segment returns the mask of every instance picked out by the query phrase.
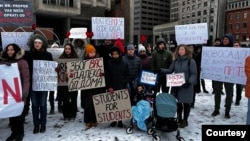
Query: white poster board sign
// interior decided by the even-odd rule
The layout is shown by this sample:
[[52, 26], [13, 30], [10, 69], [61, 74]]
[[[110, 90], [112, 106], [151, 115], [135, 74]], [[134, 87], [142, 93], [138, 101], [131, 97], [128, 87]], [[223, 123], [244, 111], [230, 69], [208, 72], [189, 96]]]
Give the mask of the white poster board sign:
[[92, 32], [94, 33], [94, 37], [93, 35], [92, 39], [116, 39], [121, 38], [119, 39], [124, 39], [124, 18], [110, 17], [92, 17]]
[[185, 77], [184, 73], [175, 73], [173, 74], [167, 74], [167, 78], [166, 76], [167, 82], [166, 80], [167, 84], [167, 87], [169, 87], [182, 86], [185, 82]]
[[33, 60], [33, 68], [32, 85], [32, 90], [35, 91], [56, 91], [57, 89], [57, 84], [58, 78], [57, 73], [55, 70], [58, 64], [56, 61], [51, 61], [37, 60]]
[[105, 87], [104, 67], [103, 62], [103, 58], [93, 58], [95, 59], [90, 59], [86, 60], [78, 61], [67, 62], [68, 83], [68, 90], [71, 91], [75, 91], [87, 89], [91, 89], [96, 88]]
[[71, 28], [70, 30], [70, 34], [69, 38], [73, 38], [86, 39], [87, 38], [86, 34], [87, 30], [87, 28]]
[[178, 45], [183, 44], [206, 44], [208, 39], [208, 30], [207, 23], [199, 23], [197, 24], [193, 24], [181, 25], [177, 25], [175, 26], [175, 30], [176, 40]]
[[18, 45], [22, 48], [27, 51], [31, 50], [30, 49], [27, 44], [29, 37], [34, 33], [32, 32], [1, 32], [2, 48], [4, 49], [8, 44], [13, 43], [17, 44]]
[[24, 107], [24, 102], [22, 102], [22, 89], [20, 75], [18, 68], [17, 63], [14, 63], [10, 65], [12, 66], [2, 65], [0, 65], [0, 118], [4, 118], [13, 117], [20, 115], [21, 115], [22, 112]]
[[201, 78], [204, 79], [216, 80], [217, 81], [234, 83], [241, 84], [245, 84], [246, 82], [246, 78], [244, 69], [245, 59], [246, 57], [250, 55], [250, 49], [248, 48], [243, 48], [223, 47], [208, 47], [204, 46], [202, 50], [201, 69]]
[[96, 116], [97, 122], [102, 123], [116, 121], [128, 119], [132, 119], [131, 105], [129, 93], [127, 89], [122, 89], [124, 90], [120, 90], [114, 91], [114, 94], [109, 93], [105, 93], [96, 95], [93, 96], [93, 100]]
[[156, 84], [157, 77], [158, 75], [152, 72], [148, 71], [142, 70], [140, 80], [140, 82], [144, 84], [149, 85], [155, 86]]
[[53, 58], [53, 60], [54, 60], [58, 59], [63, 52], [64, 50], [64, 48], [47, 48], [47, 51], [51, 53]]

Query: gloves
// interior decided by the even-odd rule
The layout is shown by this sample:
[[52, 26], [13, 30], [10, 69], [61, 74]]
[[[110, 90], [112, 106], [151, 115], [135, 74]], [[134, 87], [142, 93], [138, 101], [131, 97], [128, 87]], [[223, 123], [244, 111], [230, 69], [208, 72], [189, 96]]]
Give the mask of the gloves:
[[28, 94], [23, 94], [22, 99], [22, 100], [24, 103], [25, 105], [26, 101]]
[[99, 76], [101, 77], [105, 76], [104, 73], [100, 72]]
[[60, 72], [60, 68], [56, 67], [55, 70], [58, 74]]
[[182, 85], [182, 87], [187, 88], [192, 84], [188, 81]]
[[161, 72], [160, 68], [159, 70], [154, 70], [154, 74], [160, 74]]
[[109, 88], [108, 91], [109, 92], [113, 94], [114, 92], [113, 88]]

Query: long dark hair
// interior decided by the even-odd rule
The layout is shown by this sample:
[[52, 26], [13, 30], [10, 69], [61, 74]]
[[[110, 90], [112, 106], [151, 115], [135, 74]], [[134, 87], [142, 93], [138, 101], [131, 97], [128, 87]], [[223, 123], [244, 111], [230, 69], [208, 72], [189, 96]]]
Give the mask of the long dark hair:
[[[64, 50], [62, 54], [61, 54], [59, 58], [61, 59], [66, 58], [78, 58], [78, 56], [72, 44], [70, 43], [66, 43], [64, 46]], [[65, 52], [65, 48], [66, 46], [70, 46], [71, 50], [71, 53], [69, 57]]]
[[175, 51], [173, 55], [175, 60], [176, 59], [179, 57], [179, 49], [180, 47], [184, 47], [185, 51], [185, 57], [186, 55], [188, 59], [191, 59], [192, 58], [192, 54], [190, 50], [189, 48], [188, 50], [188, 47], [186, 45], [182, 44], [178, 46]]
[[[19, 46], [17, 44], [13, 43], [9, 44], [5, 47], [5, 48], [3, 52], [2, 57], [3, 58], [10, 60], [14, 60], [16, 58], [16, 54], [21, 50]], [[14, 50], [14, 55], [11, 57], [9, 57], [7, 53], [8, 49], [11, 45], [12, 46]]]

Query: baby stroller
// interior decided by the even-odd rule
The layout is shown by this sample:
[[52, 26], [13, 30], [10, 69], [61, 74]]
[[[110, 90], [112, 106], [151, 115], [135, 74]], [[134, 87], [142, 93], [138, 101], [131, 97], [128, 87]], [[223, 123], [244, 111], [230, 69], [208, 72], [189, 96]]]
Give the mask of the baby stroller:
[[180, 132], [178, 128], [177, 111], [177, 100], [173, 95], [166, 93], [158, 93], [156, 96], [155, 100], [155, 104], [154, 106], [155, 112], [152, 124], [152, 127], [148, 129], [147, 133], [153, 136], [154, 141], [160, 141], [160, 137], [157, 135], [156, 134], [156, 130], [167, 132], [177, 131], [176, 139], [179, 141], [185, 141], [183, 137], [180, 136]]

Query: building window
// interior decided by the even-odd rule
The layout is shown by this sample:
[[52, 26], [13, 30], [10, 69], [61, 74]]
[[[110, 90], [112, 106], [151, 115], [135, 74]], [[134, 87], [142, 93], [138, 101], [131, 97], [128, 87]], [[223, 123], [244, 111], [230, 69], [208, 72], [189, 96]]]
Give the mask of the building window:
[[201, 16], [201, 11], [198, 11], [197, 14], [199, 16]]
[[247, 23], [243, 23], [243, 28], [247, 28]]
[[193, 3], [197, 2], [195, 1], [197, 0], [192, 0]]
[[243, 14], [243, 18], [246, 19], [247, 17], [247, 12], [244, 12]]
[[183, 1], [182, 5], [185, 6], [185, 1]]
[[231, 20], [233, 19], [233, 15], [231, 13], [229, 16], [230, 21]]
[[192, 17], [195, 17], [195, 12], [193, 12], [192, 15]]
[[237, 42], [239, 39], [239, 35], [237, 34], [235, 34], [235, 38]]
[[198, 10], [201, 6], [201, 4], [198, 4]]
[[190, 11], [190, 7], [187, 7], [187, 11]]
[[228, 30], [231, 31], [232, 29], [232, 24], [228, 24]]
[[214, 8], [211, 8], [210, 13], [213, 14], [214, 12]]
[[239, 23], [238, 22], [235, 26], [237, 27], [235, 27], [237, 31], [240, 27]]
[[197, 19], [197, 23], [200, 23], [200, 19]]
[[207, 10], [204, 10], [203, 13], [203, 15], [207, 15]]
[[236, 13], [236, 19], [239, 19], [240, 17], [240, 13]]
[[207, 22], [207, 18], [203, 18], [203, 22], [206, 23]]
[[213, 32], [213, 26], [210, 27], [210, 32]]
[[192, 8], [192, 10], [195, 10], [195, 5], [193, 5]]
[[246, 41], [247, 35], [246, 37], [246, 33], [243, 33], [242, 36], [242, 40], [245, 41]]
[[190, 4], [190, 0], [187, 0], [187, 4]]
[[207, 7], [207, 2], [204, 2], [204, 7]]
[[185, 8], [182, 8], [182, 12], [185, 12]]

